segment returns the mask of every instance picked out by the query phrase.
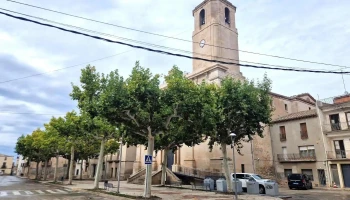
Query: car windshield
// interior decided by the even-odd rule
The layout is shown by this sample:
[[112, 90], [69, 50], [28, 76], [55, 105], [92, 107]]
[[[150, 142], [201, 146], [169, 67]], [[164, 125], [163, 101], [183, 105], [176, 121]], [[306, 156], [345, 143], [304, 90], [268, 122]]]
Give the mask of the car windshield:
[[253, 178], [257, 180], [258, 180], [265, 179], [259, 175], [252, 175]]
[[290, 179], [294, 179], [298, 180], [301, 179], [301, 175], [299, 174], [291, 174], [291, 176], [290, 174], [288, 178]]

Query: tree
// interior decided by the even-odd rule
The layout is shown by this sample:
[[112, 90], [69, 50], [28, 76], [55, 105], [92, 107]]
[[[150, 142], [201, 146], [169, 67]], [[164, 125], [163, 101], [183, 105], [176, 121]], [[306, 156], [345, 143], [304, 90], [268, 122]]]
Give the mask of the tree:
[[70, 147], [70, 156], [69, 177], [69, 183], [67, 184], [72, 184], [73, 175], [74, 171], [73, 166], [75, 159], [74, 161], [75, 148], [76, 142], [78, 138], [83, 136], [84, 133], [82, 127], [81, 123], [81, 119], [74, 110], [71, 112], [67, 112], [66, 116], [64, 118], [60, 117], [54, 120], [52, 120], [51, 126], [56, 129], [60, 136], [65, 138], [68, 143]]
[[[107, 109], [100, 105], [104, 103], [101, 99], [101, 93], [105, 90], [107, 82], [109, 79], [109, 76], [113, 76], [110, 80], [115, 80], [114, 75], [119, 77], [117, 73], [112, 73], [108, 76], [101, 75], [96, 71], [94, 67], [88, 66], [84, 69], [82, 69], [81, 78], [80, 76], [81, 87], [73, 85], [72, 84], [73, 90], [70, 95], [73, 100], [77, 100], [79, 108], [83, 114], [83, 119], [84, 129], [96, 139], [100, 140], [100, 150], [97, 169], [97, 174], [95, 177], [94, 187], [95, 189], [99, 188], [99, 183], [103, 162], [105, 143], [108, 139], [119, 138], [117, 132], [116, 128], [118, 124], [118, 120], [114, 121], [107, 120], [101, 113], [102, 109]], [[119, 88], [113, 88], [113, 90], [117, 90]], [[113, 108], [118, 105], [113, 105], [112, 108]], [[121, 84], [123, 81], [121, 78]]]
[[[243, 146], [243, 142], [247, 142], [253, 139], [252, 136], [257, 134], [258, 136], [263, 137], [262, 133], [266, 125], [269, 125], [271, 121], [271, 114], [272, 110], [271, 105], [271, 100], [269, 94], [271, 83], [269, 79], [265, 76], [262, 82], [255, 84], [252, 82], [235, 80], [231, 78], [226, 78], [222, 81], [220, 86], [207, 85], [210, 96], [212, 101], [207, 104], [212, 110], [213, 115], [211, 119], [215, 124], [213, 131], [207, 135], [209, 138], [209, 146], [211, 150], [214, 144], [216, 143], [220, 145], [223, 156], [223, 163], [226, 180], [231, 180], [228, 167], [227, 152], [227, 145], [231, 145], [232, 141], [229, 136], [231, 132], [235, 132], [234, 144], [233, 148], [236, 148], [238, 152]], [[232, 186], [231, 181], [228, 181], [228, 190], [232, 192]]]

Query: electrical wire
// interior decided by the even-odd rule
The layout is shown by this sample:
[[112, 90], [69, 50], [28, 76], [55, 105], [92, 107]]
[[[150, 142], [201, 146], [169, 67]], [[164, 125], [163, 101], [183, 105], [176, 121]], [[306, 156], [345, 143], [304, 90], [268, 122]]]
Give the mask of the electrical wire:
[[[124, 40], [140, 44], [148, 45], [149, 46], [161, 48], [170, 50], [175, 51], [177, 51], [188, 54], [194, 54], [203, 56], [207, 57], [211, 57], [211, 55], [188, 51], [169, 47], [154, 44], [136, 40], [131, 39], [114, 35], [96, 31], [72, 25], [62, 23], [50, 20], [43, 18], [30, 15], [10, 10], [1, 8], [0, 9], [5, 11], [14, 13], [37, 19], [44, 21], [69, 27], [84, 31], [101, 35], [113, 37], [117, 38], [121, 40]], [[216, 57], [221, 59], [228, 60], [237, 61], [246, 63], [262, 65], [275, 67], [290, 68], [303, 69], [314, 70], [309, 68], [308, 68], [288, 67], [290, 66], [274, 65], [247, 61], [234, 59], [221, 57]], [[317, 69], [326, 71], [328, 69]]]
[[145, 50], [158, 53], [163, 54], [180, 57], [204, 61], [217, 63], [231, 65], [235, 65], [244, 67], [257, 68], [264, 69], [281, 70], [285, 71], [306, 72], [318, 73], [337, 74], [349, 74], [350, 72], [336, 72], [332, 71], [312, 70], [295, 69], [285, 68], [260, 66], [243, 64], [230, 62], [226, 62], [218, 60], [207, 59], [198, 57], [191, 56], [187, 56], [182, 54], [177, 54], [165, 51], [159, 50], [154, 49], [146, 47], [134, 45], [127, 43], [112, 40], [105, 38], [100, 37], [76, 31], [67, 29], [49, 24], [47, 24], [32, 20], [22, 17], [15, 16], [7, 13], [1, 12], [0, 13], [0, 14], [17, 19], [49, 27], [58, 29], [64, 31], [96, 39], [112, 43], [120, 44], [122, 45], [131, 47]]
[[[29, 4], [12, 0], [6, 0], [6, 1], [23, 5], [35, 8], [52, 12], [77, 18], [102, 24], [116, 27], [133, 31], [135, 31], [147, 34], [158, 36], [181, 41], [193, 43], [197, 44], [201, 43], [197, 42], [189, 40], [164, 35], [141, 30], [133, 28], [131, 28], [119, 25], [101, 21], [89, 18], [79, 16], [67, 13], [54, 10], [42, 7]], [[299, 59], [280, 56], [268, 54], [254, 52], [250, 51], [231, 48], [214, 45], [210, 44], [206, 44], [206, 45], [214, 47], [219, 48], [236, 51], [263, 56], [273, 57], [276, 58], [289, 60], [308, 63], [338, 67], [345, 68], [350, 68], [349, 66], [345, 66], [341, 65], [327, 63], [321, 62], [311, 61]]]

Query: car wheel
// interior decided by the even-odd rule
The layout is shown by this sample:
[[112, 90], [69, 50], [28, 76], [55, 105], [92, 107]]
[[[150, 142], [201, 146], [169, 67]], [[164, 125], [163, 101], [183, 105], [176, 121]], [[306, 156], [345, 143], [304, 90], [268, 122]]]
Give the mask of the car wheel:
[[265, 190], [264, 186], [260, 185], [259, 186], [259, 194], [265, 194]]
[[289, 186], [289, 190], [290, 188], [292, 191], [293, 188]]
[[303, 189], [307, 190], [308, 188], [306, 184], [304, 184]]
[[310, 185], [310, 189], [313, 189], [313, 187], [311, 183]]

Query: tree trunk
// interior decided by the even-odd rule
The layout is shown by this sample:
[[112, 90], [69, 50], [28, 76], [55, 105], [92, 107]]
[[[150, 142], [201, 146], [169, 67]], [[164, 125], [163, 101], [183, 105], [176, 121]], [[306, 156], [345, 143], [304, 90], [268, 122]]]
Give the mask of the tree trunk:
[[73, 176], [74, 170], [73, 166], [74, 162], [74, 145], [72, 145], [71, 148], [71, 156], [70, 154], [71, 158], [70, 161], [69, 176], [69, 183], [67, 184], [71, 185], [72, 183]]
[[163, 187], [165, 184], [166, 174], [167, 160], [168, 156], [167, 155], [169, 150], [166, 147], [163, 152], [163, 158], [162, 169], [161, 184]]
[[82, 169], [83, 171], [83, 160], [81, 160], [80, 169], [80, 180], [82, 180], [82, 176], [83, 172]]
[[103, 139], [102, 138], [101, 143], [99, 157], [98, 161], [97, 170], [95, 177], [94, 185], [94, 189], [98, 189], [99, 187], [99, 183], [101, 175], [101, 173], [103, 165], [104, 149], [105, 144], [105, 140]]
[[39, 170], [39, 163], [41, 163], [37, 161], [36, 164], [36, 174], [35, 179], [38, 180]]
[[47, 172], [48, 160], [45, 160], [44, 173], [44, 181], [48, 180], [47, 179]]
[[[146, 198], [150, 198], [151, 196], [151, 192], [152, 174], [152, 164], [146, 166], [146, 175], [145, 182], [144, 197]], [[147, 155], [151, 155], [152, 157], [152, 162], [153, 160], [154, 142], [154, 137], [149, 132], [148, 138], [148, 142]]]
[[54, 173], [54, 182], [57, 182], [57, 177], [58, 179], [57, 175], [58, 171], [58, 166], [59, 156], [57, 153], [56, 157], [56, 161]]
[[232, 188], [232, 184], [230, 176], [229, 168], [228, 167], [227, 150], [226, 146], [227, 146], [226, 144], [222, 143], [221, 146], [221, 148], [223, 156], [223, 163], [225, 176], [227, 183], [227, 191], [229, 192], [233, 192]]
[[30, 172], [30, 164], [31, 166], [30, 158], [28, 158], [28, 167], [27, 176], [29, 180], [30, 178], [29, 176]]
[[70, 159], [66, 159], [68, 160], [68, 165], [67, 163], [66, 170], [68, 171], [64, 172], [67, 174], [65, 175], [66, 177], [67, 180], [69, 176], [70, 166], [71, 160]]

